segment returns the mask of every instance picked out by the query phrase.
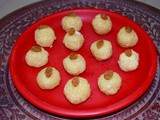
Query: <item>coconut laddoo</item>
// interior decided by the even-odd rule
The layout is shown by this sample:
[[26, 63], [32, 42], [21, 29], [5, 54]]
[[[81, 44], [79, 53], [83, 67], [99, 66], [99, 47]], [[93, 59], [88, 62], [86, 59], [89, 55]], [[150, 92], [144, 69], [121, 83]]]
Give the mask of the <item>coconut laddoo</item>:
[[35, 34], [35, 40], [37, 44], [43, 47], [51, 47], [53, 43], [56, 39], [55, 32], [54, 31], [50, 26], [46, 25], [41, 25], [36, 29]]
[[91, 52], [94, 57], [99, 61], [102, 61], [108, 59], [112, 56], [112, 45], [110, 41], [104, 40], [97, 40], [99, 41], [94, 41], [96, 42], [92, 43], [90, 50], [91, 48]]
[[63, 42], [66, 48], [71, 49], [69, 50], [75, 51], [79, 50], [82, 46], [84, 42], [84, 38], [82, 34], [80, 32], [76, 31], [75, 30], [73, 27], [69, 29], [64, 37]]
[[49, 55], [47, 51], [46, 50], [45, 51], [43, 47], [39, 46], [35, 46], [31, 47], [31, 48], [26, 54], [25, 58], [26, 62], [29, 66], [36, 67], [40, 67], [45, 65], [48, 61], [48, 57]]
[[98, 86], [101, 92], [107, 95], [113, 95], [117, 93], [121, 86], [122, 82], [122, 80], [118, 73], [112, 71], [112, 70], [108, 70], [110, 71], [107, 71], [98, 78]]
[[111, 30], [112, 26], [112, 22], [110, 18], [110, 17], [103, 13], [104, 14], [97, 14], [92, 21], [92, 26], [94, 30], [97, 34], [103, 35], [109, 33]]
[[86, 62], [84, 58], [79, 54], [71, 53], [70, 55], [66, 57], [63, 61], [63, 64], [65, 71], [72, 75], [78, 75], [84, 72], [86, 68]]
[[125, 48], [132, 47], [136, 45], [138, 41], [138, 37], [135, 31], [129, 26], [124, 26], [126, 27], [122, 27], [119, 31], [117, 35], [117, 42], [121, 47]]
[[127, 50], [121, 54], [120, 55], [118, 63], [121, 70], [128, 72], [126, 71], [132, 71], [138, 68], [139, 62], [139, 54], [134, 51], [130, 49]]
[[38, 86], [42, 89], [49, 90], [54, 88], [60, 84], [60, 78], [61, 80], [59, 71], [52, 67], [47, 67], [43, 69], [38, 73], [37, 78], [37, 82]]
[[67, 32], [72, 26], [76, 31], [80, 31], [80, 29], [81, 29], [83, 24], [81, 18], [79, 16], [78, 17], [76, 13], [72, 12], [70, 13], [68, 13], [68, 15], [63, 17], [62, 20], [62, 24], [61, 22], [62, 26], [62, 28]]
[[68, 101], [73, 104], [79, 104], [87, 100], [91, 94], [91, 90], [90, 85], [86, 79], [81, 77], [75, 77], [69, 80], [68, 81], [65, 86], [64, 88], [64, 92], [63, 92]]

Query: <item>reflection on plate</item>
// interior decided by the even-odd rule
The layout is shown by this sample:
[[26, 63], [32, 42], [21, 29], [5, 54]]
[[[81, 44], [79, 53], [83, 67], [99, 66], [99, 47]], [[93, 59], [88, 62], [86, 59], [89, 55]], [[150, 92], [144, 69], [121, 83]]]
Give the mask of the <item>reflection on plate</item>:
[[[152, 41], [144, 30], [138, 25], [132, 21], [125, 17], [116, 13], [110, 12], [105, 10], [93, 9], [74, 9], [60, 12], [53, 14], [38, 21], [29, 27], [19, 38], [15, 44], [12, 50], [9, 63], [12, 79], [16, 87], [23, 96], [29, 101], [36, 106], [46, 111], [57, 115], [69, 117], [90, 117], [99, 116], [115, 112], [127, 106], [132, 103], [136, 100], [144, 93], [151, 83], [153, 79], [156, 69], [156, 64], [157, 62], [155, 46], [153, 45]], [[85, 102], [81, 104], [77, 105], [73, 105], [67, 101], [63, 93], [63, 88], [69, 78], [73, 77], [64, 71], [62, 64], [62, 62], [65, 57], [72, 52], [63, 46], [62, 40], [66, 32], [62, 29], [61, 25], [61, 21], [64, 16], [68, 14], [68, 12], [76, 12], [78, 16], [80, 16], [83, 22], [83, 26], [81, 32], [84, 36], [85, 40], [84, 44], [80, 50], [76, 52], [82, 55], [85, 59], [87, 63], [87, 67], [86, 71], [79, 76], [86, 78], [90, 84], [92, 92], [90, 98]], [[53, 44], [53, 48], [45, 48], [50, 54], [49, 58], [49, 62], [44, 66], [40, 68], [36, 68], [30, 67], [26, 64], [25, 60], [25, 56], [26, 52], [31, 48], [29, 47], [36, 45], [34, 38], [34, 33], [37, 27], [42, 24], [46, 24], [52, 27], [55, 31], [57, 38]], [[138, 44], [134, 47], [131, 48], [139, 53], [140, 57], [139, 66], [137, 70], [130, 72], [123, 72], [119, 67], [117, 62], [120, 54], [126, 50], [118, 45], [116, 41], [116, 36], [120, 28], [129, 24], [136, 32], [139, 38]], [[121, 88], [118, 93], [112, 96], [107, 96], [100, 92], [97, 85], [97, 79], [104, 71], [111, 69], [116, 72], [119, 73], [122, 78], [122, 84]], [[46, 91], [39, 88], [36, 82], [36, 77], [39, 71], [46, 66], [52, 66], [56, 68], [60, 71], [61, 75], [61, 81], [60, 85], [56, 88], [52, 90]], [[113, 56], [109, 60], [101, 62], [97, 62], [90, 52], [90, 45], [95, 41], [100, 39], [104, 39], [108, 40], [112, 43], [113, 49]], [[110, 16], [112, 21], [113, 25], [111, 32], [105, 35], [97, 35], [92, 28], [91, 22], [94, 16], [99, 13], [104, 13]]]

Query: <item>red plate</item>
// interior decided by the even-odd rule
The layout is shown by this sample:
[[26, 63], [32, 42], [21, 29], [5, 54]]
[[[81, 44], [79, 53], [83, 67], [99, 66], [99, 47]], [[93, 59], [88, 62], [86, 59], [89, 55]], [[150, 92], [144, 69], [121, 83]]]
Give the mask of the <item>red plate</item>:
[[[24, 32], [20, 36], [13, 48], [11, 54], [9, 63], [11, 75], [13, 81], [16, 87], [23, 96], [30, 102], [36, 106], [48, 112], [58, 115], [68, 117], [92, 117], [99, 116], [115, 112], [127, 106], [132, 103], [140, 97], [147, 89], [151, 83], [154, 77], [156, 69], [157, 61], [156, 49], [152, 41], [145, 31], [138, 25], [134, 22], [123, 16], [116, 13], [104, 10], [94, 9], [75, 9], [71, 10], [68, 10], [56, 13], [46, 17], [36, 22], [32, 25]], [[80, 50], [75, 53], [81, 54], [85, 58], [87, 65], [86, 71], [82, 74], [80, 76], [87, 79], [91, 86], [91, 95], [89, 99], [83, 103], [78, 105], [73, 105], [67, 101], [63, 93], [63, 89], [68, 79], [74, 77], [65, 72], [63, 68], [62, 63], [63, 59], [72, 52], [64, 47], [63, 43], [62, 43], [65, 32], [61, 26], [61, 21], [64, 16], [68, 14], [68, 12], [76, 12], [81, 18], [83, 22], [83, 26], [80, 32], [84, 35], [85, 41], [83, 46]], [[34, 38], [34, 33], [37, 27], [42, 24], [46, 24], [52, 27], [55, 31], [57, 39], [53, 44], [53, 48], [45, 48], [49, 53], [49, 62], [44, 66], [40, 68], [36, 68], [30, 67], [26, 64], [25, 60], [25, 56], [27, 52], [32, 46], [36, 45]], [[119, 67], [117, 63], [120, 54], [126, 50], [122, 48], [117, 44], [116, 40], [116, 36], [120, 28], [129, 24], [136, 32], [139, 39], [138, 44], [134, 47], [131, 48], [139, 53], [140, 57], [139, 66], [137, 70], [130, 72], [123, 72]], [[97, 79], [104, 71], [111, 69], [116, 72], [119, 73], [123, 80], [121, 88], [118, 93], [112, 96], [107, 96], [100, 92], [97, 85]], [[59, 86], [52, 90], [41, 90], [38, 86], [36, 82], [36, 77], [39, 71], [46, 66], [52, 66], [56, 68], [60, 71], [61, 77], [61, 82]], [[91, 54], [90, 49], [90, 45], [95, 41], [100, 39], [104, 39], [108, 40], [112, 43], [113, 49], [113, 56], [109, 60], [102, 62], [98, 62]], [[112, 21], [113, 25], [111, 32], [105, 35], [97, 35], [92, 28], [91, 22], [94, 16], [99, 13], [104, 13], [110, 16]]]

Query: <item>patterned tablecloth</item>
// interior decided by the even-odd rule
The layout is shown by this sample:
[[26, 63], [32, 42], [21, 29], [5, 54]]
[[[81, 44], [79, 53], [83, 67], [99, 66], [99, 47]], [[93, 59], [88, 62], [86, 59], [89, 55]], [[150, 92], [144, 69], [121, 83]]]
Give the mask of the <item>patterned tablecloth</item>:
[[11, 79], [8, 66], [8, 60], [11, 50], [19, 35], [29, 26], [37, 20], [55, 12], [67, 9], [78, 8], [97, 8], [104, 9], [117, 12], [131, 19], [137, 23], [143, 28], [145, 29], [152, 39], [157, 48], [158, 61], [156, 74], [154, 80], [149, 88], [139, 99], [129, 106], [115, 113], [108, 115], [99, 117], [99, 119], [109, 119], [119, 120], [126, 119], [131, 120], [129, 119], [143, 120], [141, 119], [148, 120], [156, 120], [160, 119], [160, 67], [159, 63], [160, 59], [159, 60], [160, 50], [160, 11], [150, 6], [135, 1], [123, 0], [53, 0], [47, 0], [32, 4], [16, 11], [10, 14], [4, 18], [0, 20], [0, 120], [8, 120], [6, 119], [18, 120], [43, 119], [47, 120], [52, 119], [62, 119], [62, 117], [51, 114], [37, 108], [31, 104], [19, 94], [14, 85]]

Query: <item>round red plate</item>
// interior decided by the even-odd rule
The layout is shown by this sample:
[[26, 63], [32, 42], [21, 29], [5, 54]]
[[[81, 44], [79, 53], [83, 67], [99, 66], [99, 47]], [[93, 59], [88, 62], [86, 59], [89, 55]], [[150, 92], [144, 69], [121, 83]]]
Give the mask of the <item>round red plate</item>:
[[[147, 89], [151, 83], [154, 77], [156, 69], [157, 59], [155, 47], [152, 41], [145, 31], [138, 25], [136, 23], [125, 17], [116, 13], [104, 10], [94, 9], [73, 9], [55, 13], [36, 22], [23, 32], [15, 44], [12, 50], [9, 63], [11, 75], [13, 81], [16, 87], [23, 96], [30, 102], [36, 106], [48, 112], [58, 115], [68, 117], [91, 117], [100, 116], [106, 114], [112, 113], [121, 109], [127, 106], [132, 103], [142, 95]], [[91, 86], [91, 95], [88, 100], [81, 104], [77, 105], [73, 105], [67, 101], [63, 93], [63, 89], [68, 79], [72, 78], [72, 76], [65, 72], [63, 68], [62, 63], [63, 59], [73, 51], [66, 49], [62, 42], [64, 36], [66, 32], [62, 29], [61, 24], [61, 19], [70, 12], [76, 12], [78, 16], [80, 16], [83, 22], [83, 26], [80, 32], [84, 35], [85, 41], [84, 45], [80, 50], [75, 53], [81, 54], [85, 58], [87, 65], [86, 71], [82, 74], [80, 76], [87, 79]], [[45, 48], [49, 53], [49, 62], [44, 66], [40, 68], [34, 68], [27, 65], [25, 61], [25, 56], [27, 52], [32, 46], [36, 45], [34, 38], [34, 33], [37, 27], [42, 24], [46, 24], [52, 27], [55, 31], [57, 38], [53, 44], [53, 48]], [[138, 44], [134, 47], [132, 49], [139, 53], [140, 57], [139, 66], [137, 70], [130, 72], [123, 72], [119, 67], [117, 62], [120, 54], [126, 50], [118, 45], [116, 41], [116, 36], [120, 28], [129, 24], [136, 32], [139, 39]], [[100, 92], [97, 85], [97, 79], [101, 74], [110, 69], [118, 73], [122, 78], [122, 84], [121, 88], [118, 93], [112, 96], [107, 96]], [[41, 90], [38, 86], [36, 82], [36, 77], [39, 71], [47, 66], [52, 66], [58, 69], [61, 75], [61, 82], [59, 86], [52, 90]], [[90, 51], [90, 47], [93, 42], [100, 39], [104, 39], [108, 40], [112, 43], [113, 49], [113, 56], [109, 60], [101, 62], [96, 61], [92, 55]], [[110, 16], [112, 21], [113, 25], [111, 32], [105, 35], [97, 35], [92, 28], [91, 22], [94, 16], [99, 13], [104, 13]]]

